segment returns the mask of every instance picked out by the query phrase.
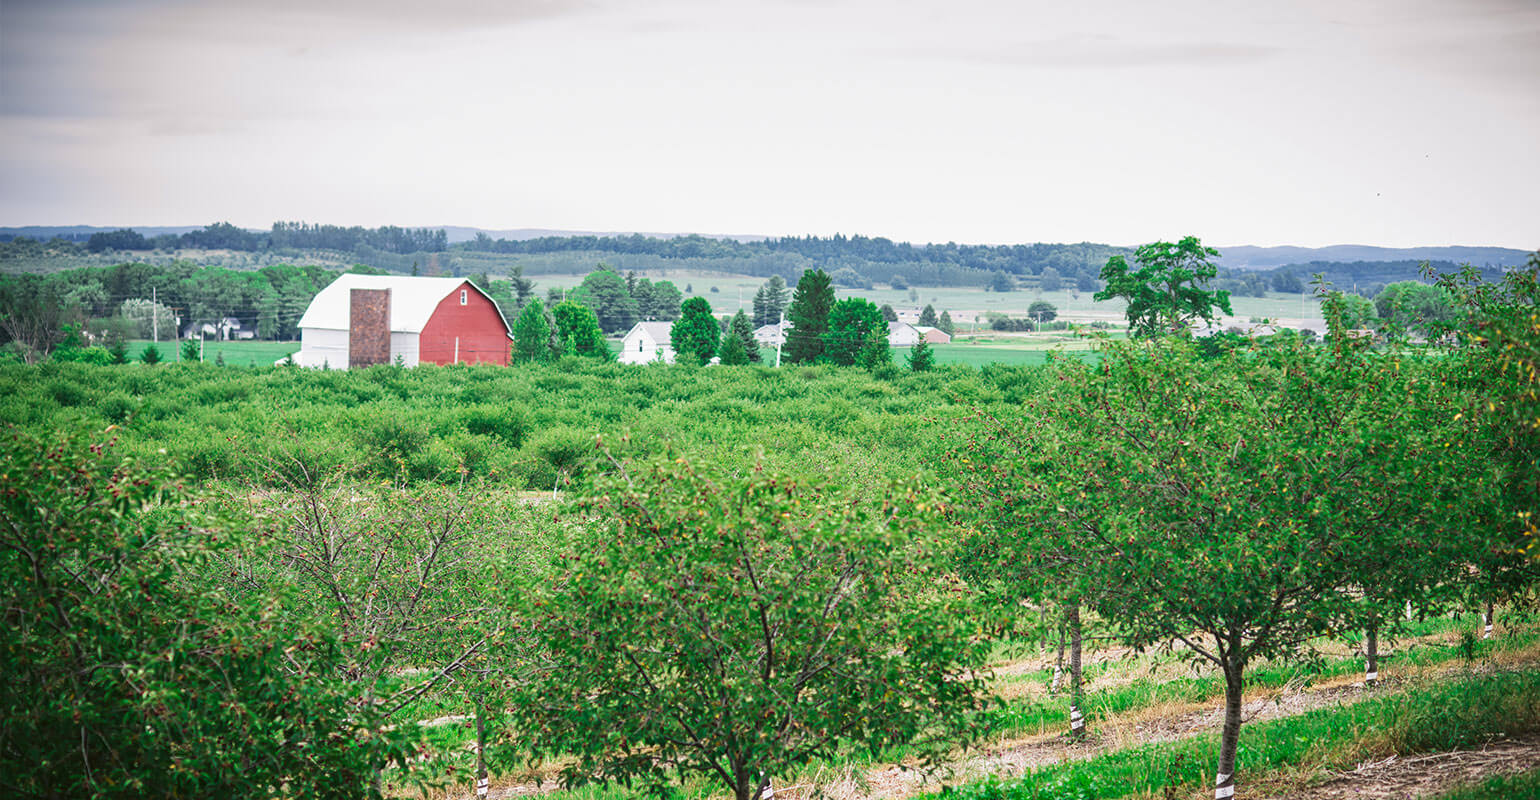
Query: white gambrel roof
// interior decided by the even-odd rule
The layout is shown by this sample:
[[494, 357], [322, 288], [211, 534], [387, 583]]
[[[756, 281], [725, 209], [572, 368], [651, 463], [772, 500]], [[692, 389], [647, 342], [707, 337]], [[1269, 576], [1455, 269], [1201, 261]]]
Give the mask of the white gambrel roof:
[[351, 289], [391, 289], [390, 318], [390, 331], [402, 333], [420, 333], [440, 302], [464, 285], [480, 292], [464, 278], [448, 278], [362, 275], [348, 273], [340, 276], [315, 296], [299, 323], [299, 328], [346, 330], [350, 328]]

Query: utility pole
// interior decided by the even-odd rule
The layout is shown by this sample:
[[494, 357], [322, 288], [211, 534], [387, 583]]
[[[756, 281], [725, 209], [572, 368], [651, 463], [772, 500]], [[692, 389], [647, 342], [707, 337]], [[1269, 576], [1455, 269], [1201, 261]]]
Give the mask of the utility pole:
[[152, 338], [158, 350], [158, 301], [157, 288], [152, 286]]
[[783, 309], [780, 314], [780, 320], [777, 326], [777, 338], [776, 357], [775, 368], [781, 367], [781, 354], [786, 334], [784, 326], [785, 316]]

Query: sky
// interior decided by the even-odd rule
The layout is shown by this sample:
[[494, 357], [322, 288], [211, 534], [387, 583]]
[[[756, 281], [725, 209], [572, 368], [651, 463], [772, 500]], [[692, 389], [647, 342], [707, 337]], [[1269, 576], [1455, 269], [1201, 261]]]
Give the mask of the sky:
[[223, 221], [260, 229], [279, 219], [341, 224], [785, 235], [855, 233], [918, 242], [994, 243], [1091, 241], [1125, 245], [1196, 234], [1212, 245], [1540, 246], [1540, 0], [1347, 0], [1248, 2], [965, 0], [632, 0], [224, 0], [0, 0], [0, 225], [186, 225]]

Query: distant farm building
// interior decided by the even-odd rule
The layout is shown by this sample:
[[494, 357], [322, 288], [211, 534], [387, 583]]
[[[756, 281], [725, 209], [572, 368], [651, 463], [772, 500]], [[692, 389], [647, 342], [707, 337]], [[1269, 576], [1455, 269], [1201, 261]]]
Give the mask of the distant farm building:
[[637, 322], [623, 339], [621, 351], [618, 355], [618, 362], [624, 364], [636, 364], [649, 363], [660, 360], [666, 363], [674, 363], [675, 353], [671, 343], [671, 322], [654, 322]]
[[922, 336], [927, 344], [946, 344], [951, 342], [951, 337], [943, 331], [937, 328], [926, 326], [917, 326], [899, 322], [890, 324], [889, 346], [912, 346], [918, 344]]
[[344, 274], [316, 295], [299, 323], [302, 345], [295, 362], [309, 367], [351, 368], [400, 362], [407, 367], [422, 364], [509, 364], [511, 329], [494, 302], [472, 283], [463, 279]]
[[761, 326], [754, 331], [755, 340], [761, 345], [768, 347], [776, 347], [784, 344], [787, 332], [791, 329], [792, 325], [788, 320], [782, 322]]

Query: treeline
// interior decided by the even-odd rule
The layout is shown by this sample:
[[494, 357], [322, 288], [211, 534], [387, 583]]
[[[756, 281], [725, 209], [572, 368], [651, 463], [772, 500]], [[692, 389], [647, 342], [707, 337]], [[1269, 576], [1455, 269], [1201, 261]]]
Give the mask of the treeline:
[[65, 338], [67, 325], [81, 332], [90, 344], [109, 344], [120, 340], [149, 338], [174, 339], [187, 325], [225, 325], [228, 318], [236, 321], [245, 338], [292, 340], [298, 338], [298, 323], [313, 297], [341, 273], [314, 266], [275, 265], [250, 272], [199, 266], [189, 261], [178, 261], [166, 266], [132, 263], [100, 268], [83, 268], [45, 275], [15, 274], [0, 276], [0, 346], [28, 362], [46, 355]]
[[58, 236], [45, 243], [22, 235], [5, 243], [5, 250], [14, 257], [51, 251], [67, 254], [184, 249], [217, 249], [249, 252], [278, 249], [291, 250], [326, 250], [350, 252], [362, 248], [400, 255], [444, 252], [449, 248], [447, 234], [443, 229], [415, 229], [390, 226], [371, 228], [275, 221], [270, 232], [251, 231], [226, 222], [218, 222], [187, 233], [146, 236], [131, 228], [93, 233], [82, 242]]
[[523, 240], [493, 239], [481, 233], [476, 239], [453, 246], [457, 250], [518, 255], [572, 252], [642, 255], [681, 260], [735, 260], [752, 264], [746, 274], [791, 278], [812, 267], [832, 272], [846, 267], [867, 281], [921, 285], [988, 285], [993, 272], [1026, 277], [1038, 276], [1048, 269], [1073, 283], [1082, 278], [1093, 280], [1108, 257], [1125, 250], [1095, 243], [999, 245], [962, 245], [954, 243], [915, 245], [879, 237], [837, 235], [830, 237], [785, 237], [744, 242], [693, 235], [665, 239], [638, 235], [610, 237], [592, 236], [546, 237]]

